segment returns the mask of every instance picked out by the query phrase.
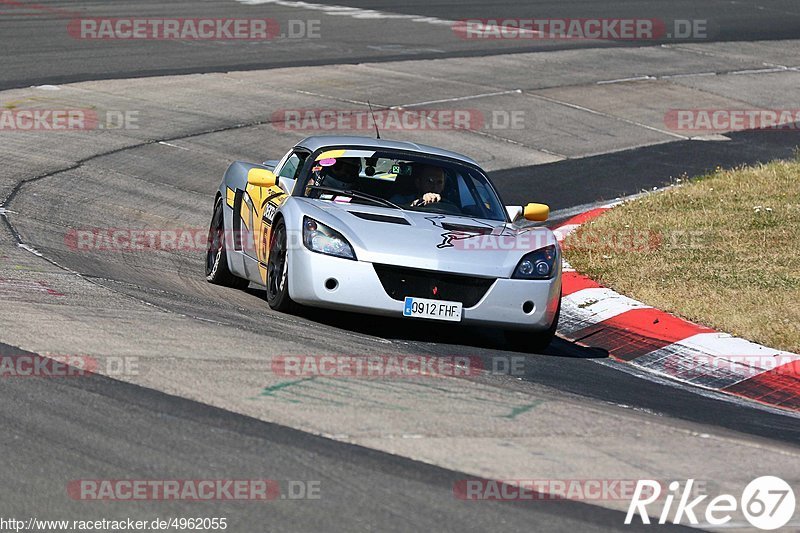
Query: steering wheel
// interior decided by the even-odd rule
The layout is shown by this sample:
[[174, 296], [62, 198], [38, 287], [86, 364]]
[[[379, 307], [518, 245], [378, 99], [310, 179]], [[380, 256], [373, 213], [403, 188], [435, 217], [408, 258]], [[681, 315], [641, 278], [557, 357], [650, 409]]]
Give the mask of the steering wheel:
[[462, 211], [455, 203], [448, 199], [442, 198], [439, 202], [435, 202], [425, 205], [420, 204], [414, 208], [417, 209], [421, 209], [426, 211], [435, 212], [443, 214], [450, 214], [461, 215]]

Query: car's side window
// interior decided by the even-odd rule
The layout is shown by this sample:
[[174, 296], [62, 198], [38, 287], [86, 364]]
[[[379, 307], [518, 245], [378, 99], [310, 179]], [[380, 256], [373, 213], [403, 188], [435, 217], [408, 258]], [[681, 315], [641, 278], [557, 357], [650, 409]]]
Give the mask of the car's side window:
[[465, 175], [459, 175], [458, 185], [462, 211], [466, 214], [484, 217], [491, 213], [492, 205], [491, 196], [485, 184], [479, 181]]
[[458, 182], [457, 180], [459, 191], [459, 196], [462, 207], [467, 207], [474, 206], [476, 202], [465, 182], [459, 174]]
[[289, 156], [278, 173], [278, 176], [289, 179], [297, 179], [299, 171], [302, 167], [304, 162], [308, 155], [306, 152], [302, 152], [296, 151]]
[[278, 174], [279, 177], [289, 178], [289, 179], [293, 178], [299, 164], [299, 158], [297, 154], [293, 153], [286, 161], [282, 167]]
[[491, 204], [490, 201], [490, 196], [487, 190], [485, 185], [479, 182], [475, 182], [475, 187], [478, 194], [480, 196], [480, 200], [488, 209]]

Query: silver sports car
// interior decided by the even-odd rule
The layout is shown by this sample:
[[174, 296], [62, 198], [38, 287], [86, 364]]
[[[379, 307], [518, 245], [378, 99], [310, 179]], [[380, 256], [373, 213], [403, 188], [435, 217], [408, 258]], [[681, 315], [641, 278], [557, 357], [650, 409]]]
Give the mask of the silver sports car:
[[504, 206], [492, 183], [476, 162], [462, 155], [429, 146], [361, 137], [317, 136], [303, 139], [279, 160], [259, 164], [235, 162], [227, 169], [215, 199], [205, 272], [209, 282], [241, 288], [252, 282], [265, 287], [269, 306], [286, 312], [294, 303], [402, 318], [444, 321], [504, 328], [508, 340], [522, 350], [546, 348], [554, 334], [560, 311], [561, 281], [561, 253], [554, 234], [540, 224], [550, 215], [547, 205]]

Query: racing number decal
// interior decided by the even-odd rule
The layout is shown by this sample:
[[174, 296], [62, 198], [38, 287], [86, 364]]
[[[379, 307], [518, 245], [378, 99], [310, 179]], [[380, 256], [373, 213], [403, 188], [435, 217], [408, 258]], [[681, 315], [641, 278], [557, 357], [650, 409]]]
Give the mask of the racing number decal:
[[278, 205], [274, 204], [270, 202], [267, 205], [264, 212], [263, 220], [270, 225], [271, 225], [273, 219], [277, 210]]

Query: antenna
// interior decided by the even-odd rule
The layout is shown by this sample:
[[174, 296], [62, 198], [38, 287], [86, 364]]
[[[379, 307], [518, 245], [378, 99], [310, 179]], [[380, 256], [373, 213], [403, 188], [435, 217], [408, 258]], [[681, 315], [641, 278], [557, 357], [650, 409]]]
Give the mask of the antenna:
[[374, 113], [370, 103], [368, 99], [367, 103], [373, 120], [373, 123], [375, 127], [376, 134], [376, 138], [379, 140], [381, 139], [378, 127], [377, 122], [375, 119]]

